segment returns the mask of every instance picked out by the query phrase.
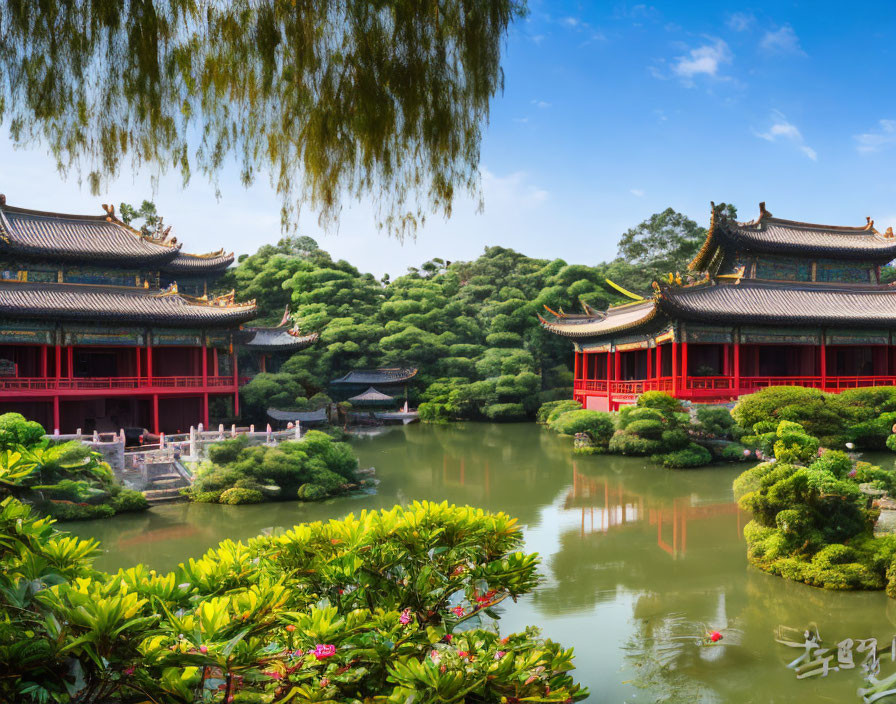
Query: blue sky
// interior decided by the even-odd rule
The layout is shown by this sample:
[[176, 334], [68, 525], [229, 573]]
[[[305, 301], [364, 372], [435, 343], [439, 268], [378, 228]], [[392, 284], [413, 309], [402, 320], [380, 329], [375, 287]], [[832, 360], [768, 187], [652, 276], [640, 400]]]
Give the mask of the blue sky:
[[[862, 224], [869, 214], [881, 230], [896, 223], [896, 96], [893, 83], [896, 6], [886, 2], [664, 3], [571, 3], [530, 0], [530, 15], [512, 29], [506, 45], [504, 93], [496, 98], [481, 155], [485, 212], [479, 215], [470, 199], [462, 199], [448, 222], [435, 215], [414, 241], [403, 244], [376, 232], [369, 203], [346, 207], [338, 232], [320, 232], [313, 213], [306, 213], [300, 228], [335, 255], [376, 274], [397, 274], [434, 256], [454, 260], [475, 258], [486, 245], [503, 245], [532, 255], [589, 264], [613, 258], [620, 233], [669, 205], [706, 224], [711, 200], [735, 203], [743, 220], [755, 217], [761, 199], [776, 216], [843, 225]], [[178, 175], [167, 176], [153, 195], [148, 170], [118, 179], [99, 199], [73, 177], [61, 178], [43, 148], [15, 152], [6, 140], [0, 141], [0, 188], [12, 205], [73, 212], [100, 212], [99, 202], [138, 201], [151, 196], [188, 250], [249, 252], [280, 237], [278, 201], [264, 179], [247, 192], [232, 169], [222, 175], [218, 200], [214, 188], [197, 176], [184, 190]]]

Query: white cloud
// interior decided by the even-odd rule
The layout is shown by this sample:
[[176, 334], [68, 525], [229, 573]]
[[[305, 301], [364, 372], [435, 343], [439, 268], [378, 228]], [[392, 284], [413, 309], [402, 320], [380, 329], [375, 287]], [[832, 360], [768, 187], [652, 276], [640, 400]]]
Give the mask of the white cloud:
[[542, 109], [551, 107], [551, 103], [543, 100], [538, 100], [534, 99], [530, 102], [537, 107]]
[[571, 27], [578, 27], [582, 22], [576, 17], [569, 16], [561, 19], [560, 22], [565, 25]]
[[690, 50], [687, 55], [677, 57], [672, 66], [673, 72], [680, 77], [688, 80], [700, 75], [718, 77], [720, 66], [731, 62], [732, 55], [726, 42], [720, 39], [716, 39], [712, 43], [706, 44]]
[[755, 17], [752, 13], [746, 12], [736, 12], [731, 14], [726, 22], [727, 26], [731, 29], [738, 32], [750, 30], [755, 23]]
[[860, 134], [853, 136], [857, 143], [857, 151], [861, 153], [874, 153], [893, 145], [896, 144], [896, 120], [888, 119], [881, 119], [879, 122], [879, 130]]
[[635, 196], [639, 198], [640, 198], [644, 197], [645, 193], [646, 192], [641, 189], [630, 189], [630, 193]]
[[770, 142], [788, 142], [792, 144], [808, 158], [813, 161], [817, 161], [817, 152], [811, 147], [806, 144], [803, 136], [797, 126], [787, 120], [786, 116], [778, 111], [773, 111], [772, 116], [772, 124], [767, 131], [763, 132], [757, 131], [753, 133], [758, 137]]
[[799, 39], [792, 27], [787, 24], [774, 31], [767, 31], [760, 42], [760, 48], [768, 52], [778, 54], [795, 54], [806, 55], [800, 45]]

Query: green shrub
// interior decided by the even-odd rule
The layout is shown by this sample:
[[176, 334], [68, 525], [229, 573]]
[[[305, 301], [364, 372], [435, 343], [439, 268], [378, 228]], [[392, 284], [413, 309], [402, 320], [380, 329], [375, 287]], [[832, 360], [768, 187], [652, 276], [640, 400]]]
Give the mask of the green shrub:
[[527, 415], [525, 408], [521, 403], [497, 403], [486, 406], [484, 410], [485, 416], [491, 420], [496, 421], [510, 421], [523, 420]]
[[606, 447], [614, 431], [614, 421], [611, 414], [599, 411], [582, 409], [569, 411], [556, 417], [550, 424], [551, 429], [561, 434], [568, 435], [585, 432], [590, 434], [596, 445]]
[[712, 456], [709, 450], [702, 446], [695, 443], [690, 443], [687, 447], [668, 453], [661, 455], [660, 458], [663, 465], [668, 468], [692, 468], [704, 466], [712, 462]]
[[317, 484], [307, 483], [300, 486], [297, 492], [297, 495], [299, 499], [307, 501], [314, 501], [322, 499], [327, 496], [327, 492], [325, 488]]
[[76, 503], [64, 501], [51, 501], [40, 504], [40, 508], [43, 512], [57, 520], [64, 521], [89, 520], [111, 517], [115, 515], [115, 510], [110, 504], [98, 504]]
[[29, 446], [37, 444], [45, 434], [44, 428], [37, 422], [29, 421], [19, 413], [5, 413], [0, 416], [0, 450], [13, 449], [18, 445]]
[[843, 452], [828, 449], [818, 456], [818, 440], [806, 434], [802, 425], [782, 420], [773, 434], [776, 461], [763, 463], [744, 472], [734, 481], [734, 493], [740, 507], [753, 513], [753, 519], [745, 529], [749, 561], [761, 569], [785, 578], [829, 589], [879, 589], [892, 582], [896, 539], [874, 537], [871, 531], [878, 512], [867, 508], [868, 501], [857, 485], [865, 481], [884, 488], [896, 487], [895, 474], [854, 460]]
[[204, 492], [188, 493], [189, 498], [193, 501], [199, 503], [219, 503], [222, 492], [220, 491], [208, 491]]
[[886, 447], [890, 450], [896, 452], [896, 434], [891, 434], [893, 435], [888, 436], [886, 440]]
[[734, 425], [734, 421], [729, 410], [723, 406], [699, 406], [696, 411], [696, 415], [699, 429], [706, 434], [720, 438], [726, 438], [730, 436], [731, 429]]
[[249, 504], [260, 503], [264, 501], [264, 497], [261, 492], [257, 490], [234, 487], [226, 490], [220, 494], [219, 502], [223, 504], [234, 505]]
[[149, 504], [145, 496], [141, 492], [127, 489], [123, 489], [118, 494], [111, 498], [111, 504], [115, 513], [134, 512], [148, 509]]
[[563, 409], [559, 412], [562, 413], [573, 410], [578, 410], [582, 408], [581, 404], [577, 401], [565, 400], [556, 400], [543, 403], [539, 408], [536, 414], [536, 422], [546, 424], [549, 416], [555, 409]]
[[752, 454], [745, 446], [738, 443], [731, 443], [724, 446], [720, 453], [721, 458], [728, 462], [737, 462], [748, 461], [753, 458]]
[[548, 412], [545, 418], [545, 422], [549, 425], [558, 417], [563, 414], [570, 411], [583, 409], [581, 405], [578, 401], [567, 400], [556, 405]]
[[664, 431], [664, 425], [662, 421], [654, 420], [637, 420], [627, 424], [625, 427], [626, 432], [647, 438], [654, 439], [661, 439]]
[[244, 435], [238, 435], [237, 437], [227, 439], [211, 445], [208, 449], [208, 455], [209, 459], [213, 464], [224, 465], [235, 462], [241, 451], [247, 447], [248, 443], [248, 438]]
[[633, 456], [645, 456], [657, 454], [661, 452], [663, 448], [663, 441], [644, 438], [627, 432], [623, 430], [618, 430], [611, 438], [608, 445], [608, 449], [612, 453]]
[[[109, 574], [94, 570], [92, 562], [100, 552], [98, 542], [58, 534], [47, 520], [36, 520], [26, 505], [8, 497], [0, 503], [0, 526], [5, 548], [0, 554], [0, 574], [13, 601], [0, 599], [4, 677], [0, 678], [0, 701], [33, 704], [44, 702], [190, 702], [230, 700], [233, 682], [240, 686], [234, 701], [272, 702], [289, 698], [288, 692], [305, 692], [302, 701], [433, 702], [474, 698], [483, 702], [498, 702], [509, 693], [525, 701], [576, 702], [589, 694], [571, 679], [572, 651], [541, 637], [536, 628], [501, 634], [490, 607], [530, 593], [538, 583], [537, 556], [524, 553], [520, 525], [508, 516], [465, 507], [426, 503], [354, 515], [341, 520], [303, 524], [290, 530], [238, 543], [228, 540], [166, 574], [138, 565]], [[202, 668], [217, 669], [211, 684], [201, 678]], [[321, 656], [296, 657], [295, 650], [312, 653], [320, 648]], [[452, 669], [433, 667], [437, 658]], [[481, 625], [481, 613], [491, 617]]]
[[636, 403], [637, 407], [651, 408], [655, 409], [665, 414], [670, 413], [681, 412], [681, 404], [679, 400], [663, 392], [657, 391], [649, 391], [640, 395]]

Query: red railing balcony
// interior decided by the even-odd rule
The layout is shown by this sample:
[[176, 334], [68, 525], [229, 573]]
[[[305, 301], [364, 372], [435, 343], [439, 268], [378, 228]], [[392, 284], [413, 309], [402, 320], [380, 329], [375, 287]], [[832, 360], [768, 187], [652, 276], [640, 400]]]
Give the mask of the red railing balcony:
[[[676, 381], [675, 387], [677, 396], [700, 398], [723, 397], [727, 394], [743, 394], [774, 386], [799, 386], [836, 392], [847, 389], [883, 386], [896, 386], [896, 376], [828, 376], [823, 379], [821, 376], [768, 376], [740, 377], [736, 386], [734, 377], [721, 376], [689, 377], [683, 380], [679, 377]], [[626, 396], [637, 395], [646, 391], [657, 390], [672, 393], [673, 384], [671, 376], [651, 379], [610, 381], [610, 390], [613, 395]], [[596, 392], [596, 395], [607, 396], [607, 381], [578, 379], [574, 383], [575, 393]]]
[[86, 377], [64, 378], [22, 377], [0, 377], [0, 394], [7, 392], [50, 392], [85, 391], [156, 390], [163, 391], [178, 390], [225, 389], [235, 388], [233, 376], [215, 377], [210, 376], [205, 379], [201, 376], [159, 376], [150, 378], [142, 377]]

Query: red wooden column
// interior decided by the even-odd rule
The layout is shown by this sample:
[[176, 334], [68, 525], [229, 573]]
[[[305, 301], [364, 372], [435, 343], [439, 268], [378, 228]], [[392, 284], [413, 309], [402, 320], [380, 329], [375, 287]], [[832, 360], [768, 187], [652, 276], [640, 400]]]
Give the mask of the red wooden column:
[[826, 388], [827, 382], [826, 348], [826, 343], [824, 329], [821, 333], [820, 358], [820, 366], [821, 386], [823, 390]]
[[151, 342], [148, 338], [146, 350], [147, 364], [146, 374], [147, 378], [147, 384], [152, 387], [153, 383], [153, 362], [152, 347]]
[[678, 365], [678, 345], [679, 343], [673, 340], [671, 344], [672, 348], [671, 354], [672, 356], [671, 363], [672, 395], [675, 396], [678, 389], [678, 377], [677, 373]]
[[53, 396], [53, 415], [54, 431], [60, 429], [60, 400], [57, 391], [57, 394]]
[[213, 349], [213, 375], [212, 373], [213, 378], [218, 378], [219, 374], [218, 350], [215, 346]]
[[740, 346], [739, 339], [734, 342], [733, 359], [733, 366], [734, 388], [739, 394], [740, 384]]
[[232, 348], [233, 374], [233, 383], [235, 388], [234, 393], [234, 413], [235, 417], [239, 418], [239, 394], [238, 387], [239, 383], [238, 378], [238, 369], [237, 354], [235, 348]]
[[607, 371], [606, 382], [607, 396], [608, 410], [612, 410], [611, 406], [612, 400], [612, 388], [613, 366], [613, 357], [612, 346], [607, 353]]
[[266, 370], [266, 356], [264, 353], [260, 353], [260, 372], [265, 374]]
[[688, 344], [685, 340], [682, 344], [681, 378], [681, 391], [687, 390], [688, 384], [687, 378], [688, 374]]
[[208, 386], [208, 348], [204, 339], [203, 344], [201, 348], [202, 362], [201, 366], [202, 370], [203, 390], [203, 406], [202, 415], [204, 428], [208, 430], [209, 420], [209, 395], [207, 390]]
[[730, 377], [731, 373], [729, 368], [730, 364], [729, 346], [728, 342], [723, 345], [723, 363], [722, 367], [724, 376]]

